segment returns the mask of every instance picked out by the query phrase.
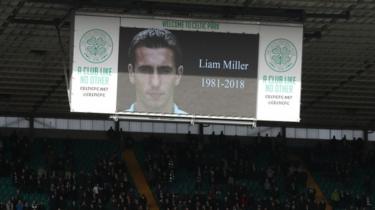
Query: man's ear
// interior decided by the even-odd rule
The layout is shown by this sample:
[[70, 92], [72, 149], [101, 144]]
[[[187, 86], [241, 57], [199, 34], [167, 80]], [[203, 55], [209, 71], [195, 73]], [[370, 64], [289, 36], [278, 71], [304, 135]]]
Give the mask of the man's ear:
[[135, 72], [133, 71], [135, 71], [132, 64], [128, 64], [128, 69], [129, 79], [132, 84], [136, 83], [135, 82], [135, 74], [134, 76]]
[[177, 68], [176, 73], [175, 87], [176, 86], [178, 86], [181, 80], [181, 78], [183, 74], [183, 65], [181, 65]]

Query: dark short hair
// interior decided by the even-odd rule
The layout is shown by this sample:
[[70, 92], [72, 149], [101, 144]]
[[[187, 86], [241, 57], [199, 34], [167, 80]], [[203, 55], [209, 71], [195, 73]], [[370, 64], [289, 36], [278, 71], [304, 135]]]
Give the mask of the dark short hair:
[[170, 32], [171, 31], [164, 29], [160, 29], [152, 28], [141, 31], [134, 36], [129, 46], [128, 55], [131, 63], [134, 65], [135, 61], [135, 50], [140, 47], [155, 48], [168, 48], [172, 50], [174, 54], [174, 61], [176, 66], [182, 65], [182, 54], [180, 46], [175, 35]]

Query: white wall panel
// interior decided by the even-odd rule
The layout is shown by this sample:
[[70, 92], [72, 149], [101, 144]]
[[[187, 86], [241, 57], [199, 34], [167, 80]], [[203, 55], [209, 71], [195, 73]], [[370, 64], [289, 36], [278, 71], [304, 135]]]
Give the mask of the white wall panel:
[[265, 135], [271, 136], [272, 130], [272, 128], [270, 127], [258, 127], [258, 131], [260, 134], [260, 135], [264, 137], [265, 136], [267, 136]]
[[119, 125], [120, 129], [121, 129], [125, 132], [131, 131], [130, 130], [130, 126], [129, 128], [130, 124], [129, 121], [120, 121]]
[[165, 123], [165, 129], [166, 133], [176, 134], [175, 133], [177, 132], [177, 128], [176, 123]]
[[93, 120], [92, 123], [92, 129], [96, 131], [100, 131], [104, 130], [104, 121], [102, 120]]
[[375, 141], [375, 132], [374, 131], [368, 134], [368, 140], [371, 141]]
[[93, 130], [93, 121], [91, 120], [80, 120], [81, 131], [82, 130]]
[[128, 130], [131, 132], [141, 132], [141, 122], [128, 122], [130, 123], [129, 126], [130, 129]]
[[78, 130], [82, 129], [80, 127], [80, 120], [73, 119], [69, 119], [68, 122], [68, 129], [74, 130]]
[[319, 129], [319, 139], [323, 139], [325, 140], [330, 139], [330, 130], [328, 129]]
[[259, 131], [258, 127], [253, 128], [253, 127], [248, 126], [247, 129], [247, 135], [250, 136], [257, 136]]
[[20, 119], [19, 117], [19, 128], [29, 128], [29, 120], [24, 119], [26, 118], [21, 117]]
[[[225, 125], [224, 128], [224, 134], [228, 136], [235, 136], [236, 134], [236, 126], [234, 125]], [[220, 135], [220, 132], [219, 133]]]
[[66, 119], [57, 119], [56, 122], [56, 128], [59, 129], [68, 129], [68, 120]]
[[279, 127], [274, 127], [271, 129], [271, 133], [270, 136], [275, 137], [277, 137], [280, 132], [281, 135], [281, 128]]
[[[86, 130], [105, 131], [109, 129], [110, 127], [115, 128], [115, 122], [111, 120], [60, 119], [56, 118], [34, 118], [34, 128], [41, 129], [55, 129], [78, 130]], [[120, 128], [124, 131], [131, 132], [139, 132], [156, 133], [187, 134], [189, 131], [193, 134], [199, 134], [199, 125], [197, 124], [192, 125], [187, 123], [141, 122], [120, 121], [119, 124]], [[348, 141], [354, 138], [364, 138], [362, 130], [319, 129], [307, 128], [286, 128], [286, 137], [289, 138], [314, 139], [320, 139], [325, 140], [332, 139], [334, 135], [338, 140], [342, 139], [345, 134]], [[211, 135], [214, 130], [216, 136], [218, 135], [223, 131], [226, 136], [258, 136], [258, 131], [262, 137], [268, 135], [274, 138], [281, 131], [281, 127], [259, 127], [253, 128], [249, 126], [237, 125], [230, 125], [214, 124], [203, 128], [204, 135]], [[0, 127], [19, 128], [29, 128], [29, 121], [23, 117], [10, 117], [0, 116]], [[369, 133], [369, 140], [375, 141], [375, 132]]]
[[319, 129], [309, 129], [311, 128], [307, 129], [307, 138], [310, 139], [319, 139]]
[[338, 140], [342, 138], [342, 134], [341, 130], [333, 129], [332, 128], [330, 135], [330, 139], [333, 139], [334, 135], [337, 140]]
[[229, 135], [224, 132], [226, 132], [225, 130], [225, 126], [220, 124], [214, 124], [213, 126], [213, 130], [211, 130], [215, 132], [215, 135], [219, 135], [222, 131], [224, 134], [225, 135]]
[[6, 127], [6, 117], [0, 117], [0, 127]]
[[188, 126], [189, 128], [189, 124], [178, 123], [177, 126], [177, 133], [180, 134], [187, 134], [189, 129]]
[[354, 130], [353, 133], [353, 137], [357, 138], [361, 138], [363, 140], [364, 139], [363, 132], [362, 130]]
[[199, 134], [199, 125], [195, 124], [193, 125], [189, 125], [188, 128], [188, 132], [189, 130], [191, 134]]
[[55, 129], [56, 127], [56, 119], [54, 118], [43, 118], [44, 126], [44, 128], [49, 129]]
[[112, 126], [113, 131], [115, 128], [115, 122], [112, 120], [104, 120], [104, 130], [106, 131], [110, 129]]
[[307, 132], [305, 128], [296, 128], [296, 137], [294, 138], [298, 138], [302, 139], [307, 138]]
[[342, 136], [341, 135], [342, 139], [345, 135], [347, 140], [352, 140], [353, 138], [353, 130], [342, 130], [341, 134]]
[[45, 128], [44, 123], [44, 118], [34, 118], [34, 128], [41, 129]]
[[213, 125], [209, 125], [211, 126], [204, 127], [203, 130], [203, 134], [206, 135], [211, 135], [211, 134], [213, 130]]
[[153, 125], [153, 132], [156, 133], [165, 133], [165, 123], [158, 122], [154, 122]]
[[17, 117], [6, 117], [6, 127], [11, 128], [17, 128], [19, 127], [18, 122], [19, 122], [19, 118]]
[[152, 122], [142, 122], [141, 125], [141, 131], [143, 132], [152, 133], [153, 131], [153, 127]]
[[247, 136], [247, 127], [249, 126], [236, 126], [236, 135], [239, 136]]
[[286, 138], [296, 138], [296, 129], [294, 128], [286, 128]]

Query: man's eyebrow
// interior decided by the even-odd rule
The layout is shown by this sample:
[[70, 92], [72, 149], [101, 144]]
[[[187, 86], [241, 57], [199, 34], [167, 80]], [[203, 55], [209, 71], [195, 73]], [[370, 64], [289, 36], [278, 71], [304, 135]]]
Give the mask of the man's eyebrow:
[[159, 74], [163, 74], [170, 73], [173, 71], [173, 67], [171, 66], [160, 66], [156, 68], [158, 69], [157, 70]]
[[137, 69], [147, 69], [152, 68], [150, 69], [154, 68], [150, 65], [141, 65], [137, 66]]
[[142, 73], [152, 73], [153, 69], [152, 66], [148, 65], [141, 65], [136, 68], [136, 69]]
[[[174, 67], [169, 65], [164, 65], [160, 66], [157, 66], [157, 73], [162, 74], [169, 73], [173, 71]], [[141, 65], [136, 67], [137, 70], [142, 73], [152, 73], [154, 68], [152, 65], [147, 65], [147, 64], [145, 65]]]
[[136, 68], [146, 68], [144, 67], [148, 68], [152, 68], [152, 66], [147, 64], [140, 64], [142, 65], [137, 65]]
[[163, 66], [158, 66], [157, 69], [165, 69], [163, 68], [173, 69], [173, 66], [165, 65], [161, 65]]

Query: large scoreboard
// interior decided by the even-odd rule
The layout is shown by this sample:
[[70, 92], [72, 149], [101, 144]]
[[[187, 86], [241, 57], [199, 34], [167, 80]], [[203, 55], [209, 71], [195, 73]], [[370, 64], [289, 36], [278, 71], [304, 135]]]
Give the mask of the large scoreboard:
[[301, 24], [266, 23], [226, 20], [213, 20], [121, 15], [77, 13], [74, 18], [74, 25], [72, 32], [72, 53], [71, 57], [72, 69], [70, 84], [70, 106], [72, 112], [103, 113], [136, 116], [165, 116], [179, 118], [234, 119], [299, 122], [300, 111], [302, 44], [303, 28]]

